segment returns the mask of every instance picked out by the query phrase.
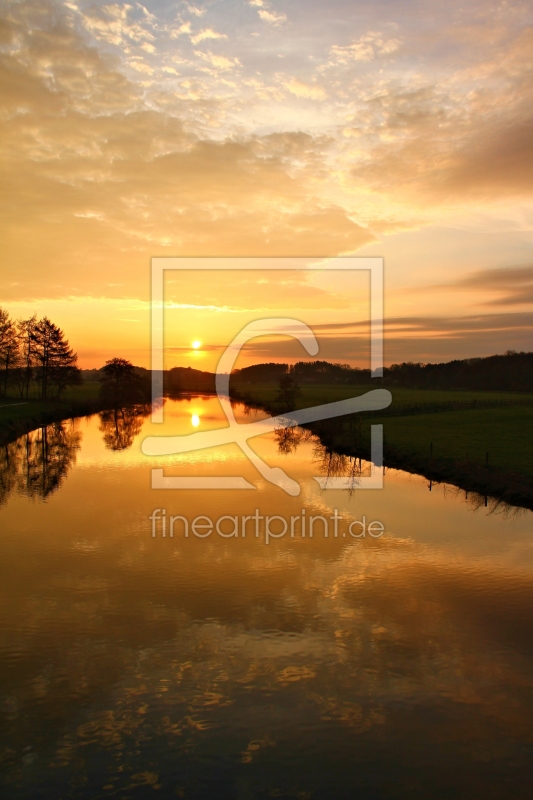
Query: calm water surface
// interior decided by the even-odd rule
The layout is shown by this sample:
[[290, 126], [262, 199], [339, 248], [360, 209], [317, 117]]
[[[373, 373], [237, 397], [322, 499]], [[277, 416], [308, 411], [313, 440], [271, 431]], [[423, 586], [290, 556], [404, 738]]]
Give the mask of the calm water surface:
[[[354, 469], [354, 463], [329, 458], [313, 439], [272, 434], [253, 441], [254, 451], [301, 483], [301, 496], [292, 497], [262, 479], [235, 445], [157, 460], [141, 455], [141, 442], [146, 435], [192, 432], [222, 425], [217, 399], [196, 397], [166, 404], [163, 430], [146, 418], [102, 419], [99, 415], [35, 432], [2, 451], [0, 490], [1, 649], [0, 688], [2, 797], [15, 798], [477, 798], [532, 798], [533, 786], [533, 514], [491, 509], [448, 487], [429, 487], [423, 478], [388, 470], [384, 490], [322, 490], [312, 476]], [[253, 521], [238, 538], [184, 536], [184, 522], [177, 522], [174, 537], [152, 536], [149, 517], [156, 507], [186, 518], [236, 516], [262, 515], [330, 517], [338, 509], [338, 537], [317, 522], [312, 539], [295, 526], [294, 535], [266, 541], [263, 520], [256, 537]], [[243, 476], [258, 488], [254, 491], [153, 490], [150, 468], [164, 466], [166, 476]], [[348, 524], [363, 519], [384, 524], [381, 538], [349, 536]], [[225, 519], [220, 530], [230, 533], [234, 523]]]

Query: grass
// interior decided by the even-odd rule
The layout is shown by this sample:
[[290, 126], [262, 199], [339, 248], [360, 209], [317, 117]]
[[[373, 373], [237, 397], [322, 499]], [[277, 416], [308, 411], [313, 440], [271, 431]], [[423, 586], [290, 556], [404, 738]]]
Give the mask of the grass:
[[[396, 408], [401, 405], [410, 405], [421, 403], [471, 402], [475, 400], [500, 400], [509, 401], [515, 400], [533, 399], [533, 395], [517, 394], [506, 392], [483, 392], [467, 390], [430, 390], [395, 388], [385, 387], [393, 394], [392, 407]], [[357, 385], [324, 385], [302, 385], [297, 407], [301, 408], [344, 399], [362, 394], [374, 389], [379, 388], [379, 384]], [[278, 389], [274, 384], [236, 384], [235, 388], [255, 401], [264, 402], [274, 402]]]
[[31, 396], [27, 401], [23, 398], [13, 396], [0, 399], [0, 444], [4, 444], [37, 427], [72, 416], [79, 416], [96, 411], [99, 406], [99, 383], [87, 383], [67, 388], [61, 400], [53, 400], [43, 401]]
[[[389, 412], [377, 412], [333, 420], [313, 427], [329, 447], [351, 455], [367, 455], [370, 438], [370, 424], [383, 424], [386, 463], [453, 482], [466, 488], [502, 496], [511, 496], [513, 486], [519, 486], [518, 495], [531, 505], [533, 501], [533, 396], [503, 392], [424, 390], [391, 388], [392, 402]], [[297, 404], [299, 408], [326, 403], [365, 393], [376, 386], [317, 385], [303, 387]], [[267, 405], [274, 402], [277, 391], [276, 385], [256, 385], [237, 387], [246, 394], [249, 401]], [[480, 403], [481, 407], [442, 410], [442, 403]], [[503, 406], [482, 407], [484, 401], [505, 401]]]
[[472, 409], [411, 416], [372, 419], [373, 423], [383, 422], [385, 444], [393, 447], [397, 450], [427, 457], [452, 459], [485, 466], [487, 455], [489, 467], [520, 473], [533, 479], [533, 406], [511, 406], [502, 408]]

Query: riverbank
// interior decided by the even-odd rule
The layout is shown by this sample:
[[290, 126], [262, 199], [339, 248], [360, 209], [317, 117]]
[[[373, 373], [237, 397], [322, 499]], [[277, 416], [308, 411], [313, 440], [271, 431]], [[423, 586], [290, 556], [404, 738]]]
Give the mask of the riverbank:
[[[388, 411], [354, 415], [307, 425], [328, 449], [351, 457], [369, 459], [371, 425], [383, 424], [385, 466], [422, 475], [432, 482], [445, 482], [485, 497], [492, 497], [509, 504], [533, 509], [533, 398], [526, 395], [497, 392], [465, 392], [392, 389], [393, 401]], [[364, 393], [375, 386], [313, 386], [304, 386], [297, 404], [299, 408], [331, 402]], [[276, 387], [271, 385], [236, 386], [232, 392], [233, 397], [272, 413], [276, 412], [275, 403]]]
[[71, 418], [89, 415], [104, 410], [102, 402], [99, 398], [99, 384], [87, 383], [80, 386], [70, 388], [64, 399], [44, 401], [31, 398], [27, 400], [13, 397], [0, 399], [0, 447], [35, 429]]

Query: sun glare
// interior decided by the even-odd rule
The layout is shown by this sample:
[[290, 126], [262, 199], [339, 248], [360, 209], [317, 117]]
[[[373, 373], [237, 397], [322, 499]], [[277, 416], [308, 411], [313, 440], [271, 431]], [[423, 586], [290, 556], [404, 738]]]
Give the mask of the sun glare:
[[194, 340], [192, 343], [193, 350], [194, 349], [199, 349], [201, 346], [202, 342], [199, 340]]
[[195, 414], [193, 414], [191, 418], [191, 422], [193, 426], [194, 427], [198, 427], [200, 423], [200, 419], [199, 415]]

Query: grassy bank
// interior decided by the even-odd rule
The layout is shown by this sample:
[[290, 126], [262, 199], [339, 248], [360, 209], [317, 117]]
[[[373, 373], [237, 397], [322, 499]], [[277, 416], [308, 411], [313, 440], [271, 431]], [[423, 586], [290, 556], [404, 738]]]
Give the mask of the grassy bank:
[[99, 399], [99, 383], [84, 383], [79, 386], [69, 387], [61, 401], [55, 400], [43, 401], [30, 397], [27, 401], [18, 397], [0, 398], [0, 445], [5, 444], [38, 427], [73, 417], [82, 416], [102, 410], [102, 405]]
[[[521, 394], [506, 392], [478, 392], [470, 390], [454, 390], [450, 391], [440, 390], [408, 389], [385, 387], [392, 393], [391, 411], [400, 407], [418, 404], [428, 404], [459, 403], [500, 401], [506, 403], [521, 403], [533, 400], [533, 395]], [[308, 407], [316, 404], [332, 402], [363, 394], [368, 391], [380, 388], [377, 380], [375, 384], [361, 385], [351, 385], [343, 384], [331, 385], [325, 384], [305, 385], [301, 386], [301, 394], [297, 402], [299, 408]], [[278, 390], [275, 384], [239, 384], [235, 383], [234, 389], [243, 396], [248, 396], [255, 401], [270, 403], [274, 402]]]
[[[370, 450], [370, 424], [384, 424], [384, 453], [386, 465], [422, 474], [430, 479], [452, 483], [466, 490], [497, 497], [513, 504], [533, 508], [533, 400], [531, 396], [499, 392], [443, 391], [392, 389], [393, 402], [387, 411], [335, 419], [311, 426], [327, 447], [347, 455], [368, 458]], [[366, 392], [376, 386], [316, 386], [304, 386], [297, 405], [301, 408], [335, 401]], [[237, 390], [248, 402], [260, 405], [272, 411], [277, 389], [272, 385], [237, 386]]]

